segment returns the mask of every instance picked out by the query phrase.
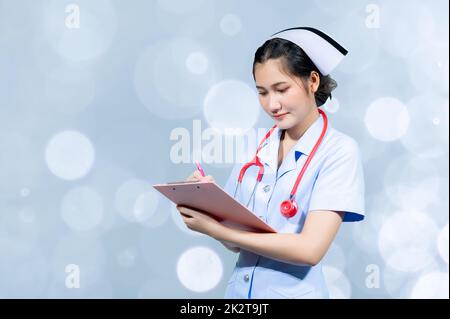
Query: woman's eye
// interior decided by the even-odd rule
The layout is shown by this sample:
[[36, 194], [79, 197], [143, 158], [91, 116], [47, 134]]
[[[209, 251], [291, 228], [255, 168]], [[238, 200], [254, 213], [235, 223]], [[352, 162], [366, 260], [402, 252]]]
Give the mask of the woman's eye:
[[264, 92], [259, 92], [259, 93], [260, 96], [264, 96], [268, 93]]
[[283, 89], [277, 91], [280, 93], [284, 93], [289, 89], [287, 88]]

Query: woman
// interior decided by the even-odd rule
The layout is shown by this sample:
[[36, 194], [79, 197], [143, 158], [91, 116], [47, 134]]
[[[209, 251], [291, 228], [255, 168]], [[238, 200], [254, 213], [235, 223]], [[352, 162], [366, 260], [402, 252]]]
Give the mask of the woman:
[[[230, 249], [240, 253], [225, 294], [225, 298], [329, 298], [328, 290], [323, 277], [321, 261], [333, 241], [342, 222], [363, 220], [364, 216], [364, 179], [358, 146], [352, 138], [332, 128], [324, 112], [318, 109], [330, 96], [337, 83], [328, 75], [348, 52], [322, 31], [311, 28], [293, 28], [278, 32], [256, 50], [253, 68], [253, 74], [260, 102], [266, 113], [273, 118], [275, 125], [261, 145], [252, 163], [260, 162], [264, 171], [260, 182], [256, 182], [260, 167], [254, 165], [243, 171], [240, 163], [235, 166], [225, 186], [225, 190], [250, 209], [278, 232], [276, 233], [256, 233], [228, 228], [207, 215], [185, 207], [178, 207], [188, 228], [208, 235], [220, 241]], [[204, 177], [196, 170], [187, 180], [214, 180], [211, 176]]]

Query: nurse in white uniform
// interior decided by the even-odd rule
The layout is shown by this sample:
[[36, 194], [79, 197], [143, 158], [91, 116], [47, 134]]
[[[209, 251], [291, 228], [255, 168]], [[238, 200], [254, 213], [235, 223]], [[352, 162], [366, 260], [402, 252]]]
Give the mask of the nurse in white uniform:
[[[364, 220], [364, 179], [359, 149], [355, 140], [333, 128], [326, 115], [319, 107], [330, 97], [336, 83], [329, 75], [347, 53], [343, 47], [321, 31], [311, 28], [293, 28], [277, 32], [256, 51], [253, 69], [253, 73], [261, 104], [267, 114], [273, 118], [274, 125], [255, 149], [257, 153], [250, 158], [248, 165], [236, 164], [233, 169], [224, 189], [278, 232], [273, 234], [250, 232], [228, 228], [207, 215], [185, 207], [178, 207], [185, 223], [191, 229], [208, 235], [220, 241], [229, 249], [240, 254], [227, 286], [224, 298], [328, 298], [329, 294], [323, 275], [321, 261], [333, 241], [342, 222], [351, 222]], [[211, 176], [204, 177], [196, 170], [187, 180], [214, 180]]]

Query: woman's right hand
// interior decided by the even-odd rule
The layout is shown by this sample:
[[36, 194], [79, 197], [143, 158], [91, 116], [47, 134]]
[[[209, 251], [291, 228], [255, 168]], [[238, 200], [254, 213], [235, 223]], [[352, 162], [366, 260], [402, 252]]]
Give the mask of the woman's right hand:
[[199, 170], [195, 170], [187, 179], [187, 181], [195, 182], [199, 181], [206, 182], [215, 182], [214, 178], [210, 175], [204, 176], [203, 177]]
[[[214, 178], [211, 175], [203, 176], [202, 175], [198, 170], [195, 170], [187, 179], [187, 181], [195, 182], [200, 181], [208, 181], [215, 182]], [[228, 244], [228, 243], [221, 241], [221, 242], [226, 248], [235, 253], [240, 252], [240, 248]]]

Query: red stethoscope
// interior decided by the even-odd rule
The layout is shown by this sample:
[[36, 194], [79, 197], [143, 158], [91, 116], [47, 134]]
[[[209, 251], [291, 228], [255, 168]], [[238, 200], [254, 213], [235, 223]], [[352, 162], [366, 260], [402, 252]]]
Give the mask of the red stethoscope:
[[[324, 136], [326, 133], [328, 124], [328, 120], [326, 114], [320, 109], [318, 109], [319, 113], [323, 116], [324, 122], [323, 128], [320, 136], [302, 168], [292, 189], [288, 200], [283, 201], [280, 206], [280, 212], [284, 217], [289, 218], [295, 216], [298, 210], [298, 205], [294, 197], [299, 184], [305, 172], [315, 153], [322, 141]], [[248, 206], [251, 200], [255, 193], [257, 186], [262, 179], [264, 172], [264, 168], [263, 164], [259, 161], [258, 153], [262, 147], [262, 145], [269, 137], [277, 126], [278, 125], [274, 125], [265, 136], [257, 148], [256, 153], [254, 157], [251, 161], [247, 163], [241, 168], [237, 183], [234, 194], [234, 198], [236, 196], [237, 190], [241, 184], [246, 171], [250, 166], [256, 165], [259, 169], [255, 185], [251, 194], [248, 202], [246, 206]]]

